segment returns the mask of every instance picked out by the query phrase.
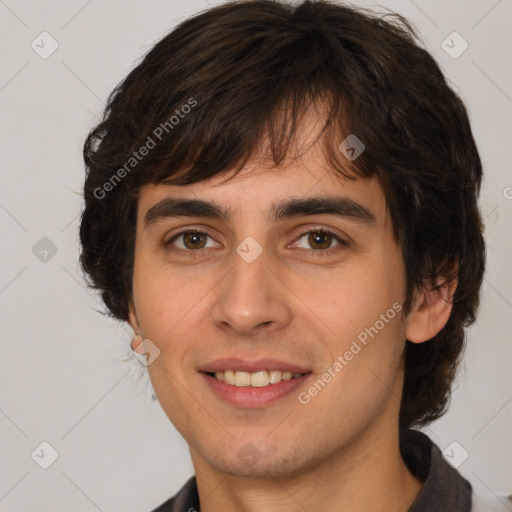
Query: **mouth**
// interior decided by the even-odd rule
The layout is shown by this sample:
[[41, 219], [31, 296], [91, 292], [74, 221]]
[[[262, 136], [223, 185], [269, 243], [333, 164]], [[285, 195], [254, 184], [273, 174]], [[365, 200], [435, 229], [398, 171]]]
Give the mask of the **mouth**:
[[208, 387], [215, 397], [223, 402], [241, 408], [262, 408], [290, 394], [301, 386], [312, 375], [312, 371], [303, 366], [290, 364], [285, 362], [267, 359], [256, 361], [247, 361], [231, 358], [216, 361], [199, 369]]

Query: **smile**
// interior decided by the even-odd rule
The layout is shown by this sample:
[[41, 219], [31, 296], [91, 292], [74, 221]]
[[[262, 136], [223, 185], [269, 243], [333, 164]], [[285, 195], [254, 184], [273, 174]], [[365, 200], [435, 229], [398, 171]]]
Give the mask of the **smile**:
[[218, 371], [213, 373], [209, 373], [209, 375], [215, 377], [218, 381], [223, 382], [229, 385], [241, 387], [255, 387], [259, 388], [280, 383], [282, 381], [287, 381], [301, 377], [301, 373], [292, 373], [288, 371], [272, 370], [262, 370], [250, 373], [250, 372], [230, 370]]

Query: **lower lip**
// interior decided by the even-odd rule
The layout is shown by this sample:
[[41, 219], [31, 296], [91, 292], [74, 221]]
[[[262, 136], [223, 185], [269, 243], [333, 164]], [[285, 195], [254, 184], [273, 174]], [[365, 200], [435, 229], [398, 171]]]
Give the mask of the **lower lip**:
[[306, 373], [299, 377], [262, 387], [254, 387], [250, 386], [240, 387], [224, 383], [205, 373], [202, 374], [207, 384], [216, 396], [222, 400], [238, 407], [245, 408], [262, 408], [292, 393], [298, 389], [312, 373]]

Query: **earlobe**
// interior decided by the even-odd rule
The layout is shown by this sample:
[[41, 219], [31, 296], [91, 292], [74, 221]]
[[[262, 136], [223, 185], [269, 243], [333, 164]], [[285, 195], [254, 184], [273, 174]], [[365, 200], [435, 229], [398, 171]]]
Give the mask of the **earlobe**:
[[430, 340], [440, 332], [447, 323], [451, 313], [453, 304], [453, 298], [458, 281], [454, 279], [450, 282], [445, 282], [440, 286], [424, 290], [417, 298], [410, 314], [406, 334], [406, 339], [413, 343], [421, 343]]

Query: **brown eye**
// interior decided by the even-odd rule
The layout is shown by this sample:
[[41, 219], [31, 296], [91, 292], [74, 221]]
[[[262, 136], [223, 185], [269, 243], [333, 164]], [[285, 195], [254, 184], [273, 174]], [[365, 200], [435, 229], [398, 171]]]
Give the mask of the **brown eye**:
[[205, 244], [205, 238], [203, 233], [195, 232], [191, 232], [183, 235], [183, 240], [184, 244], [188, 249], [192, 249], [203, 248]]
[[[209, 238], [212, 239], [207, 233], [199, 231], [183, 231], [172, 237], [169, 241], [165, 243], [166, 247], [175, 252], [190, 252], [205, 248]], [[208, 246], [208, 247], [212, 247], [216, 244]]]
[[[327, 251], [327, 250], [340, 245], [346, 245], [341, 239], [329, 231], [319, 230], [315, 230], [313, 231], [309, 231], [300, 235], [297, 242], [298, 247], [315, 251]], [[306, 239], [305, 242], [301, 242], [302, 239]], [[335, 242], [333, 246], [333, 242]]]
[[328, 249], [330, 246], [333, 239], [332, 235], [324, 232], [316, 232], [314, 233], [310, 233], [308, 238], [308, 242], [313, 248], [320, 249]]

